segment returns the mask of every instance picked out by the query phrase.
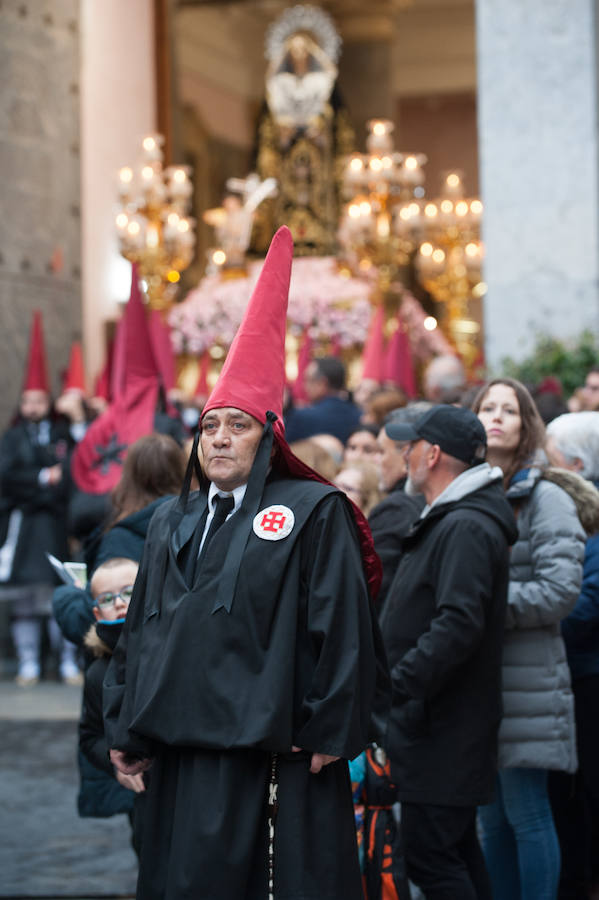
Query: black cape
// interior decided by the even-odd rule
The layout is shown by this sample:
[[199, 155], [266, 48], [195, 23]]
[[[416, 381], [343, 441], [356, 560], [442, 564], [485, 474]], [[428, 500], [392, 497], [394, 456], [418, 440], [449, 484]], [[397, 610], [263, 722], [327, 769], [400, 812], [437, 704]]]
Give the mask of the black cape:
[[[68, 426], [62, 419], [49, 421], [50, 439], [48, 444], [39, 444], [33, 436], [37, 426], [20, 419], [4, 433], [0, 442], [0, 547], [7, 541], [11, 514], [18, 509], [22, 514], [10, 573], [6, 573], [6, 582], [12, 585], [41, 584], [56, 584], [58, 579], [46, 557], [46, 551], [61, 559], [67, 557], [67, 538], [66, 515], [68, 489], [68, 458], [73, 444]], [[58, 463], [63, 464], [63, 476], [57, 484], [39, 484], [40, 471]]]
[[[274, 477], [265, 486], [259, 510], [280, 504], [293, 511], [294, 527], [284, 539], [269, 541], [250, 530], [228, 612], [219, 602], [219, 588], [229, 553], [241, 536], [243, 506], [214, 536], [194, 585], [184, 582], [185, 555], [195, 529], [204, 525], [207, 496], [201, 492], [190, 497], [185, 516], [177, 522], [174, 503], [165, 503], [153, 518], [123, 634], [110, 663], [104, 686], [106, 731], [111, 746], [137, 755], [154, 757], [138, 890], [138, 898], [229, 900], [267, 896], [266, 805], [272, 751], [279, 755], [279, 806], [275, 834], [275, 897], [280, 900], [361, 900], [349, 777], [345, 760], [358, 754], [372, 735], [371, 723], [380, 664], [380, 635], [367, 590], [353, 516], [345, 498], [332, 488], [315, 482]], [[316, 776], [308, 772], [312, 751], [343, 757]], [[302, 747], [303, 754], [291, 754], [291, 746]]]

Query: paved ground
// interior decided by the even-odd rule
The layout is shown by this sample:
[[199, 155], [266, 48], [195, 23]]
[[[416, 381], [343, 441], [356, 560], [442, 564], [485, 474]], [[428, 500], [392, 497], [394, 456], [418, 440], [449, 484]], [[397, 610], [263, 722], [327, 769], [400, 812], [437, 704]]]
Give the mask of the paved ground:
[[45, 682], [28, 689], [17, 688], [11, 680], [0, 680], [0, 871], [0, 897], [76, 898], [133, 896], [135, 887], [136, 858], [129, 844], [129, 823], [123, 814], [104, 820], [79, 818], [76, 807], [78, 776], [75, 753], [77, 724], [80, 702], [80, 688], [68, 687], [55, 682]]
[[123, 815], [104, 820], [79, 818], [76, 808], [78, 781], [75, 753], [81, 689], [47, 681], [28, 689], [19, 688], [5, 676], [0, 686], [0, 898], [43, 898], [47, 900], [84, 900], [132, 897], [135, 891], [136, 858], [129, 844], [129, 826]]

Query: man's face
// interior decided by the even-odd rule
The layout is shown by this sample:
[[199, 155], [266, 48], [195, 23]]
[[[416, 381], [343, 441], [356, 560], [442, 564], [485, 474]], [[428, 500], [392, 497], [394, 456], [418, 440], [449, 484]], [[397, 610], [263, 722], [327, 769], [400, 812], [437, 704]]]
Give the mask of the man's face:
[[203, 459], [203, 468], [208, 478], [221, 490], [229, 492], [243, 484], [247, 483], [264, 427], [252, 416], [236, 408], [225, 407], [211, 410], [203, 417], [202, 421], [200, 441]]
[[385, 491], [390, 491], [398, 481], [406, 476], [406, 463], [404, 453], [406, 445], [402, 442], [398, 442], [391, 439], [387, 434], [383, 427], [378, 435], [377, 439], [380, 450], [378, 461], [380, 473], [381, 488]]
[[313, 403], [323, 398], [327, 393], [327, 380], [320, 375], [317, 363], [313, 361], [307, 366], [304, 377], [304, 388], [310, 402]]
[[428, 459], [428, 454], [431, 449], [431, 443], [421, 439], [408, 443], [405, 453], [409, 486], [409, 493], [412, 495], [421, 493], [425, 493], [425, 490], [429, 472]]
[[50, 406], [49, 397], [45, 391], [39, 390], [24, 390], [21, 396], [20, 411], [23, 418], [33, 422], [39, 422], [48, 415]]
[[588, 410], [595, 410], [599, 409], [599, 372], [589, 372], [586, 377], [584, 386], [582, 390], [584, 404], [584, 408]]

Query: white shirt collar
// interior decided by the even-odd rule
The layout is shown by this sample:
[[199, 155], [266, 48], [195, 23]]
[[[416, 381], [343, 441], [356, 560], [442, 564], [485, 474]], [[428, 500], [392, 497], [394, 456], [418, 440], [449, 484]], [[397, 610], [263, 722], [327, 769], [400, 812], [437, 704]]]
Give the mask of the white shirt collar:
[[236, 513], [240, 506], [246, 493], [247, 483], [237, 487], [231, 492], [223, 491], [217, 488], [215, 484], [212, 481], [209, 488], [208, 501], [209, 512], [213, 513], [213, 501], [215, 496], [218, 495], [225, 497], [233, 497], [234, 501], [234, 507], [231, 514]]

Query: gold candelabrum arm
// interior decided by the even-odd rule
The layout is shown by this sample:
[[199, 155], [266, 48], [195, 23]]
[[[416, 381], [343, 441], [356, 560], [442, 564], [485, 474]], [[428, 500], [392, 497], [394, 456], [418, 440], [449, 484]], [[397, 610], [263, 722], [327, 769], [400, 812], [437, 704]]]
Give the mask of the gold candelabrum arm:
[[140, 276], [145, 283], [148, 302], [151, 308], [164, 309], [168, 307], [174, 298], [181, 273], [192, 262], [195, 245], [194, 220], [187, 215], [192, 189], [189, 167], [183, 166], [171, 166], [163, 169], [162, 135], [148, 135], [143, 139], [141, 155], [136, 165], [123, 167], [119, 173], [119, 207], [115, 220], [120, 252], [128, 260], [138, 265]]

